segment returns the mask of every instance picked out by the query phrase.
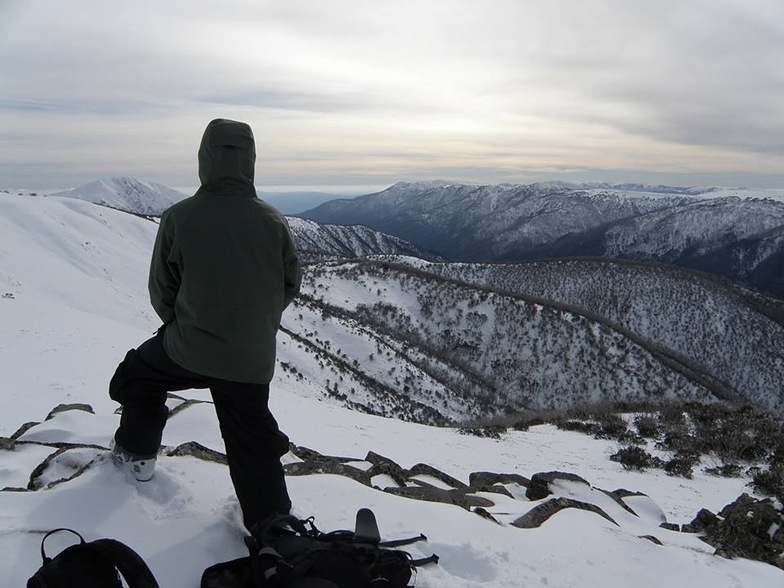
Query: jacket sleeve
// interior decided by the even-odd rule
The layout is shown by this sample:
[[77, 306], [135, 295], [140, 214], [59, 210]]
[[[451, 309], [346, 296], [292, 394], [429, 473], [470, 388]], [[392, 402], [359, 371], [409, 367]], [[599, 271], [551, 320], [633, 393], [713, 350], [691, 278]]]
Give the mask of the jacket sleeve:
[[301, 269], [298, 256], [292, 235], [287, 223], [284, 225], [283, 248], [284, 288], [284, 308], [289, 305], [300, 291], [301, 281]]
[[168, 217], [165, 213], [161, 219], [152, 255], [148, 286], [151, 303], [155, 311], [164, 323], [169, 323], [175, 319], [174, 306], [175, 301], [180, 285], [180, 270], [172, 260], [172, 250], [174, 246], [172, 227]]

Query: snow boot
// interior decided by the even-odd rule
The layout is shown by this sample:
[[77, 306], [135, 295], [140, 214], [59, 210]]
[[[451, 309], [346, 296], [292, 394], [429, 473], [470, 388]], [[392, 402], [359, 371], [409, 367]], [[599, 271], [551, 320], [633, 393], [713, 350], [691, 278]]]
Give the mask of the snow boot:
[[137, 481], [144, 482], [148, 481], [153, 477], [156, 463], [157, 455], [143, 456], [131, 453], [118, 444], [114, 438], [113, 438], [110, 444], [111, 455], [112, 459], [117, 466], [128, 469]]

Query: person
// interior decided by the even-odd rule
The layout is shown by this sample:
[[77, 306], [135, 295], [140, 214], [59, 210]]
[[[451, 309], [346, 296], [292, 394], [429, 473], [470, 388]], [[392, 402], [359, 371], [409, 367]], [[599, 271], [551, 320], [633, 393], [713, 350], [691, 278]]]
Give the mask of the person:
[[109, 396], [122, 405], [120, 424], [112, 439], [111, 456], [117, 464], [129, 468], [138, 481], [151, 480], [168, 414], [167, 392], [189, 389], [210, 389], [225, 449], [230, 475], [247, 529], [251, 529], [269, 516], [289, 513], [291, 505], [280, 458], [289, 450], [289, 441], [268, 408], [269, 386], [275, 367], [276, 337], [282, 313], [299, 291], [301, 277], [298, 257], [288, 224], [278, 211], [258, 197], [254, 187], [255, 145], [252, 129], [245, 123], [218, 118], [207, 125], [198, 153], [200, 187], [194, 195], [172, 206], [162, 215], [151, 259], [149, 282], [150, 302], [163, 323], [155, 336], [128, 352], [109, 383]]

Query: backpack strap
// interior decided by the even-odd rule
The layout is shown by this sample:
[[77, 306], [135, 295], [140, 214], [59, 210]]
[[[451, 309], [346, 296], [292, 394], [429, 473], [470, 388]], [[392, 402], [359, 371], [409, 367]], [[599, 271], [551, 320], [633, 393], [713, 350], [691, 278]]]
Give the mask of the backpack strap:
[[54, 534], [62, 531], [66, 531], [71, 533], [77, 536], [80, 540], [80, 545], [85, 545], [85, 541], [83, 537], [77, 532], [71, 529], [67, 528], [57, 528], [46, 533], [41, 542], [40, 550], [43, 563], [45, 564], [52, 560], [52, 558], [48, 557], [45, 552], [45, 545], [46, 539], [50, 536]]
[[380, 542], [379, 546], [387, 548], [391, 548], [409, 545], [422, 541], [427, 541], [427, 537], [423, 534], [418, 535], [420, 536], [415, 537], [393, 540], [388, 540]]
[[85, 545], [99, 552], [118, 569], [130, 588], [160, 588], [149, 568], [142, 558], [131, 548], [117, 540], [105, 538], [96, 540]]
[[432, 563], [437, 564], [439, 561], [439, 557], [437, 554], [433, 554], [427, 557], [416, 559], [412, 559], [410, 562], [411, 566], [415, 567], [419, 567], [428, 564]]

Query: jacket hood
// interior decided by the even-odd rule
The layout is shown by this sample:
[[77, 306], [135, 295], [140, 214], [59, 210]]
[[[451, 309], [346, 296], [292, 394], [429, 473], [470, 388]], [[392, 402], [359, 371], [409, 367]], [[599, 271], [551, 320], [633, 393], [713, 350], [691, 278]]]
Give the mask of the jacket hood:
[[199, 176], [202, 186], [212, 185], [224, 182], [234, 183], [239, 182], [253, 186], [256, 153], [254, 137], [250, 127], [247, 123], [224, 119], [215, 119], [208, 124], [203, 135], [198, 153], [199, 169]]

